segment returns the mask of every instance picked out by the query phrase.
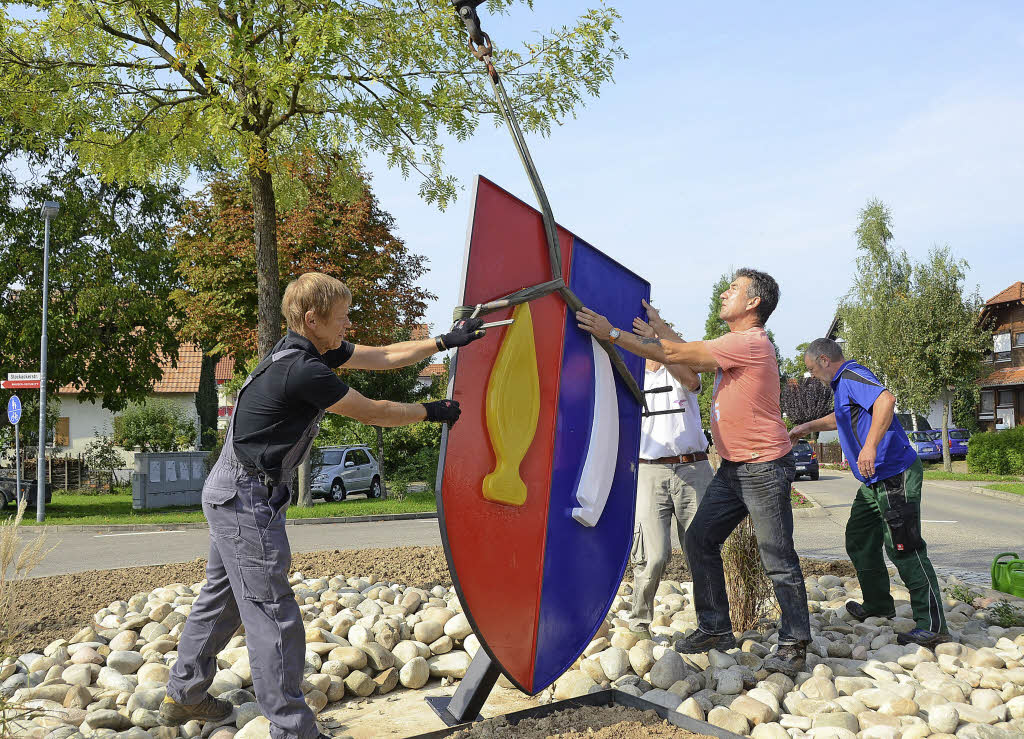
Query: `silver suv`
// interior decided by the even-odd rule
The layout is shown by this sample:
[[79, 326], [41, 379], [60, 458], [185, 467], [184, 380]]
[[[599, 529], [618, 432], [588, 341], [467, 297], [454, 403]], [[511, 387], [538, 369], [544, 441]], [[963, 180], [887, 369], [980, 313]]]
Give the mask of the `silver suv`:
[[382, 490], [379, 465], [367, 446], [351, 446], [347, 447], [321, 447], [322, 463], [313, 471], [312, 496], [325, 498], [334, 501], [344, 501], [349, 494], [358, 493], [366, 493], [367, 498], [380, 498]]

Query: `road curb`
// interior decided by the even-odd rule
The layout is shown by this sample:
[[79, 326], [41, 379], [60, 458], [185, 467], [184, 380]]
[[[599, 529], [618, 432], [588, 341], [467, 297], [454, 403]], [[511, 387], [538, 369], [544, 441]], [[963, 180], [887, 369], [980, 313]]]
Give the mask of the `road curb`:
[[809, 494], [803, 490], [797, 489], [798, 492], [811, 503], [811, 508], [793, 509], [793, 514], [795, 518], [803, 518], [825, 516], [827, 513], [823, 507]]
[[971, 493], [999, 499], [1020, 505], [1024, 505], [1024, 495], [1009, 493], [988, 488], [972, 486], [970, 490]]
[[[93, 533], [97, 534], [174, 531], [209, 528], [207, 522], [189, 522], [174, 524], [137, 524], [115, 525], [59, 525], [47, 527], [51, 533], [59, 533], [63, 531]], [[341, 517], [307, 518], [286, 520], [286, 526], [361, 523], [403, 520], [437, 519], [437, 512], [430, 512]], [[25, 527], [24, 531], [40, 530], [44, 527]]]

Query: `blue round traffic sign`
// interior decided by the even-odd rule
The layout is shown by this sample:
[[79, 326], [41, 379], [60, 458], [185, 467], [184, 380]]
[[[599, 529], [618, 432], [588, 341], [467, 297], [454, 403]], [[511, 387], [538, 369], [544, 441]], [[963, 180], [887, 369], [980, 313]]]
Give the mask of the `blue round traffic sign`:
[[7, 413], [10, 423], [14, 424], [18, 423], [22, 414], [22, 405], [18, 396], [14, 395], [9, 400], [7, 407]]

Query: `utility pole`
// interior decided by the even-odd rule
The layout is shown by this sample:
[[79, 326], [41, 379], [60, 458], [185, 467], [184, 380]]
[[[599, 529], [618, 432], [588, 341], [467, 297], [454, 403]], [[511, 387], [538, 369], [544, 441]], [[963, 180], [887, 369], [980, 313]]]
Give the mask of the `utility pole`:
[[45, 468], [46, 430], [47, 354], [48, 273], [49, 261], [50, 220], [59, 213], [59, 204], [54, 201], [45, 201], [42, 206], [41, 216], [44, 220], [44, 251], [42, 297], [42, 319], [40, 361], [40, 391], [39, 432], [37, 462], [37, 522], [43, 522], [45, 518], [45, 501], [46, 479]]

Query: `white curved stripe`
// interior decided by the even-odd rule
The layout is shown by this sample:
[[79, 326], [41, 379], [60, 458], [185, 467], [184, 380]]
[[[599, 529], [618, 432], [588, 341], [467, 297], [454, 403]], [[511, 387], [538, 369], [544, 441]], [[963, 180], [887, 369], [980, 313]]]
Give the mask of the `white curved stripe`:
[[594, 359], [595, 398], [593, 418], [586, 457], [575, 495], [577, 501], [580, 505], [572, 510], [572, 517], [584, 526], [592, 527], [596, 525], [602, 514], [612, 486], [617, 459], [619, 428], [616, 388], [609, 356], [592, 336], [592, 347]]

